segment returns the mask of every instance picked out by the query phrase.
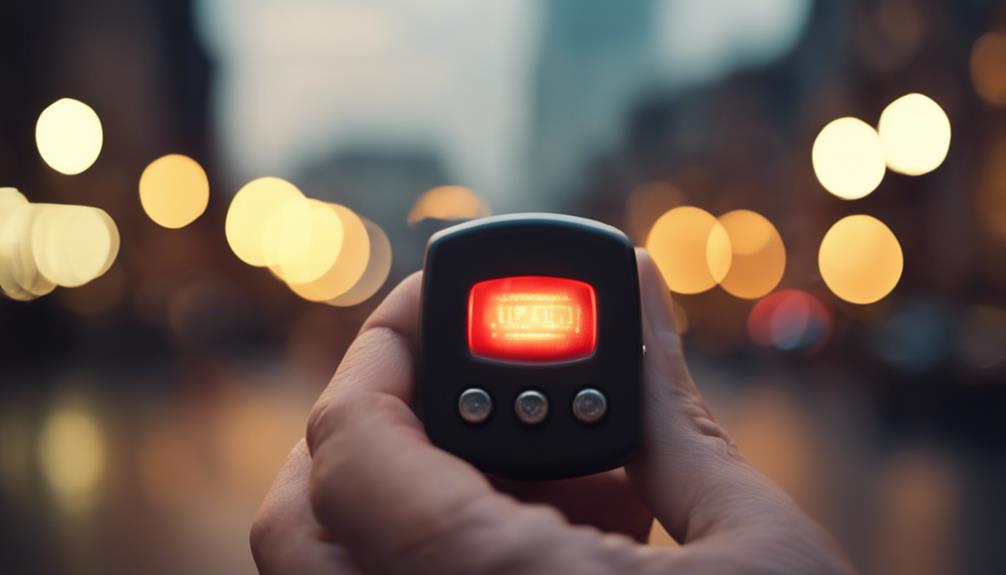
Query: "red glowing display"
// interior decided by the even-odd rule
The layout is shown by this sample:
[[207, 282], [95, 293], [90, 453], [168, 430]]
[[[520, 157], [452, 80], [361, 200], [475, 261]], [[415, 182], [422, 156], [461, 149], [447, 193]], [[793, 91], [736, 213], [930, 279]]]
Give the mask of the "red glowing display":
[[488, 280], [477, 283], [470, 289], [468, 305], [468, 345], [472, 354], [484, 358], [509, 361], [536, 362], [561, 362], [591, 356], [596, 344], [596, 299], [593, 287], [587, 283], [566, 278], [543, 276], [513, 276]]

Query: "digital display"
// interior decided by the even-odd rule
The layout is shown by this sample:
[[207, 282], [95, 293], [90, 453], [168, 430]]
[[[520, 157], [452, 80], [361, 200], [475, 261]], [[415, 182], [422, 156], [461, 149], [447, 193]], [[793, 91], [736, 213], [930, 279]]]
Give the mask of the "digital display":
[[469, 350], [473, 355], [489, 359], [530, 362], [561, 362], [591, 356], [596, 344], [596, 299], [593, 287], [585, 282], [564, 278], [545, 276], [513, 276], [488, 280], [477, 283], [470, 289], [468, 305], [468, 338]]

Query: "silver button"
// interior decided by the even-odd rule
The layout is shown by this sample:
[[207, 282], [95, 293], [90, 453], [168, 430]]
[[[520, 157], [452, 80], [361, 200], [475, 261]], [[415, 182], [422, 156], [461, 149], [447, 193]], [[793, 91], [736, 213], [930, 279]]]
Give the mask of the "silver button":
[[606, 398], [599, 390], [592, 388], [586, 388], [577, 393], [574, 399], [572, 408], [575, 416], [578, 420], [584, 423], [595, 423], [603, 418], [607, 410], [607, 403]]
[[543, 421], [548, 414], [549, 407], [547, 398], [540, 392], [533, 390], [528, 390], [523, 392], [517, 397], [514, 407], [517, 418], [523, 423], [531, 425], [537, 424]]
[[492, 400], [488, 393], [484, 390], [479, 388], [469, 388], [462, 392], [459, 398], [458, 405], [459, 413], [464, 420], [470, 423], [480, 423], [486, 420], [492, 412]]

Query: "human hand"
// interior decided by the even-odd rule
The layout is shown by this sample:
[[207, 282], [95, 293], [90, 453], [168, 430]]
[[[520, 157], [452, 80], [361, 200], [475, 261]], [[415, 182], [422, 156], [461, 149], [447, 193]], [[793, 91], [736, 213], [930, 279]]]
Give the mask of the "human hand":
[[[453, 573], [850, 573], [854, 570], [828, 536], [776, 486], [747, 463], [715, 420], [688, 372], [670, 310], [670, 295], [649, 256], [638, 252], [644, 329], [643, 445], [626, 469], [566, 481], [526, 482], [491, 480], [466, 462], [431, 445], [412, 409], [415, 346], [417, 341], [420, 274], [405, 279], [367, 320], [309, 417], [306, 438], [294, 448], [261, 507], [250, 535], [257, 568], [264, 574]], [[643, 544], [654, 516], [682, 547], [660, 550]]]

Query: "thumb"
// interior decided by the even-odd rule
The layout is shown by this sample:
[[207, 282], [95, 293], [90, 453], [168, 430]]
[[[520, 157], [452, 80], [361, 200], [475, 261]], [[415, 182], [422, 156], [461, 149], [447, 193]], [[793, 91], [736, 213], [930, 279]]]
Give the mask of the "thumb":
[[627, 468], [643, 499], [670, 534], [682, 543], [726, 530], [756, 528], [769, 523], [778, 525], [781, 516], [802, 515], [793, 502], [777, 487], [742, 458], [726, 432], [715, 420], [687, 369], [679, 336], [672, 317], [670, 293], [653, 261], [644, 250], [637, 250], [643, 317], [643, 338], [647, 349], [643, 373], [643, 441], [640, 453]]

